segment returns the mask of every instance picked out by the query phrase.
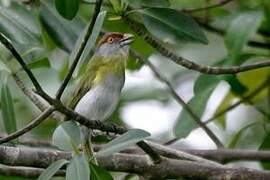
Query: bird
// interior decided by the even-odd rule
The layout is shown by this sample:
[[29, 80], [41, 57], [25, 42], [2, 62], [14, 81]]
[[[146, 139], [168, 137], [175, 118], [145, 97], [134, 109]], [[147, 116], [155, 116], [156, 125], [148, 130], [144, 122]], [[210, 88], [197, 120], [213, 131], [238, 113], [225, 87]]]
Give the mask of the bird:
[[[118, 104], [120, 96], [121, 91], [124, 85], [125, 79], [125, 70], [126, 64], [129, 54], [129, 45], [134, 41], [134, 37], [132, 34], [115, 32], [106, 33], [101, 39], [97, 45], [96, 49], [92, 57], [88, 63], [86, 69], [82, 75], [71, 99], [68, 106], [76, 112], [91, 120], [96, 120], [103, 121], [110, 117], [116, 108]], [[85, 128], [82, 129], [83, 133], [84, 145], [82, 145], [89, 155], [89, 156], [93, 156], [93, 152], [89, 136], [91, 136], [89, 129]]]

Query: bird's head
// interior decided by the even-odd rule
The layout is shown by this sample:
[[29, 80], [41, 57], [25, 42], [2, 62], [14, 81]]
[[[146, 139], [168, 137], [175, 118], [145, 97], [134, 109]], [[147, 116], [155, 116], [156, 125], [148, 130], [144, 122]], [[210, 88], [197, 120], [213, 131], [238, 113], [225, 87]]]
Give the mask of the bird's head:
[[134, 38], [134, 36], [130, 34], [113, 32], [114, 33], [108, 33], [104, 35], [98, 44], [96, 51], [96, 55], [103, 56], [125, 55], [128, 55], [128, 45], [133, 42]]

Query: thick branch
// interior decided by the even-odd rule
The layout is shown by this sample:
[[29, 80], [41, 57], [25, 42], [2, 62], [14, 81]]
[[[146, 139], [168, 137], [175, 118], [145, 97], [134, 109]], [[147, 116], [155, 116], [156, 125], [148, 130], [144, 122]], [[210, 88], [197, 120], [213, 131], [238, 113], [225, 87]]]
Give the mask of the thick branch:
[[[161, 145], [157, 143], [149, 141], [146, 141], [151, 147], [161, 155], [168, 158], [186, 160], [192, 161], [209, 165], [220, 167], [224, 167], [225, 166], [218, 163], [225, 163], [236, 161], [270, 161], [270, 151], [268, 150], [262, 150], [258, 151], [256, 150], [234, 149], [217, 149], [213, 150], [199, 149], [176, 149], [172, 147], [168, 146]], [[141, 154], [141, 150], [136, 147], [131, 147], [122, 151], [123, 153], [134, 154]], [[95, 145], [95, 152], [103, 147], [99, 145]]]
[[215, 75], [224, 74], [234, 74], [247, 71], [270, 66], [270, 60], [268, 60], [261, 62], [257, 62], [252, 64], [246, 65], [237, 66], [223, 67], [216, 67], [201, 65], [187, 59], [183, 57], [177, 55], [167, 48], [165, 47], [153, 37], [149, 34], [146, 31], [144, 27], [143, 27], [138, 23], [134, 21], [127, 17], [124, 17], [124, 19], [129, 26], [141, 37], [154, 48], [160, 53], [164, 56], [168, 58], [177, 64], [178, 64], [189, 69], [208, 74], [217, 74]]
[[[270, 179], [270, 172], [265, 171], [261, 171], [244, 168], [237, 168], [235, 169], [231, 168], [217, 167], [184, 160], [176, 160], [164, 158], [160, 164], [153, 165], [147, 156], [141, 155], [116, 154], [106, 157], [98, 158], [99, 164], [109, 170], [114, 171], [134, 173], [141, 174], [145, 176], [149, 176], [159, 178], [166, 178], [187, 177], [195, 179], [220, 179], [250, 180], [254, 179], [259, 180]], [[44, 168], [48, 166], [51, 163], [59, 159], [70, 159], [72, 154], [58, 151], [39, 149], [29, 148], [7, 147], [0, 146], [0, 163], [7, 165], [20, 166], [26, 166]]]
[[154, 74], [159, 80], [160, 81], [166, 85], [170, 93], [174, 98], [190, 115], [194, 120], [207, 134], [217, 146], [217, 147], [221, 148], [225, 147], [223, 145], [217, 137], [200, 119], [196, 114], [184, 101], [177, 93], [174, 89], [172, 85], [166, 78], [161, 75], [150, 61], [147, 61], [142, 58], [139, 54], [134, 51], [131, 51], [131, 53], [135, 58], [136, 59], [140, 60], [142, 63], [146, 63], [153, 72]]
[[198, 156], [216, 161], [223, 163], [227, 163], [229, 162], [242, 160], [251, 161], [270, 161], [270, 151], [266, 151], [246, 150], [240, 150], [242, 149], [236, 150], [227, 149], [213, 150], [198, 150], [182, 149], [182, 151]]
[[[234, 149], [218, 149], [214, 150], [196, 149], [175, 149], [169, 146], [166, 146], [162, 145], [152, 142], [147, 141], [148, 144], [161, 155], [168, 158], [187, 160], [188, 160], [215, 166], [222, 167], [220, 164], [213, 163], [214, 160], [215, 161], [221, 163], [225, 163], [237, 161], [270, 161], [270, 151], [268, 150], [262, 150], [258, 151], [256, 150]], [[125, 153], [131, 153], [140, 154], [140, 153], [139, 149], [134, 147], [135, 148], [129, 148], [123, 151]], [[213, 160], [213, 161], [209, 161], [209, 160]], [[194, 155], [196, 156], [191, 156]]]
[[[23, 167], [11, 166], [1, 165], [0, 163], [0, 174], [6, 176], [16, 176], [30, 178], [35, 178], [39, 176], [44, 170], [44, 169], [39, 168]], [[54, 175], [57, 176], [63, 176], [65, 175], [65, 171], [64, 170], [60, 170]]]

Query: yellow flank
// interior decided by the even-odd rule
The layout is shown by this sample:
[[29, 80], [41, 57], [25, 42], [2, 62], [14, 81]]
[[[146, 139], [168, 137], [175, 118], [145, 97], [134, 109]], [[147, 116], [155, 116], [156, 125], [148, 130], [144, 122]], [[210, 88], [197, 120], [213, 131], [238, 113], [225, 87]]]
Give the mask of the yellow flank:
[[111, 74], [118, 76], [122, 76], [124, 75], [125, 65], [125, 61], [126, 61], [123, 56], [116, 56], [108, 59], [106, 58], [98, 58], [93, 61], [99, 60], [99, 62], [93, 62], [91, 66], [92, 66], [91, 70], [94, 70], [95, 74], [96, 72], [93, 82], [93, 86], [94, 86], [103, 82], [108, 75]]

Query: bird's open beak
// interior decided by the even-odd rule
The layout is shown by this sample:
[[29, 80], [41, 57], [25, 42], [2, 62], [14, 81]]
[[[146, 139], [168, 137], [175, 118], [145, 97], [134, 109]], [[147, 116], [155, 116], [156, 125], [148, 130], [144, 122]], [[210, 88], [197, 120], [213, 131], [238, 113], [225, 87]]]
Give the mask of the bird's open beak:
[[122, 38], [120, 41], [120, 43], [122, 47], [123, 47], [130, 44], [134, 41], [134, 36], [131, 34], [124, 34], [123, 40]]

